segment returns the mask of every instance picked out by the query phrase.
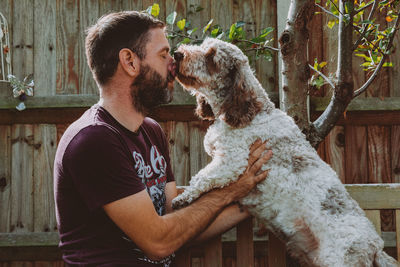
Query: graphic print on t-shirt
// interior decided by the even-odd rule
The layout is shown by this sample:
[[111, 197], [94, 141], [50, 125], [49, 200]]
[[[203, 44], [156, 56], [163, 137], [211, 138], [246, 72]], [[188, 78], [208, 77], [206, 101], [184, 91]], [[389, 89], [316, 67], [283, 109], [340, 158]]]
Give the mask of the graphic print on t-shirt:
[[165, 203], [166, 199], [165, 194], [165, 186], [167, 178], [166, 174], [167, 168], [167, 163], [165, 159], [161, 154], [155, 145], [152, 145], [150, 152], [150, 164], [145, 164], [148, 163], [144, 160], [142, 155], [136, 151], [133, 152], [133, 156], [135, 163], [135, 169], [138, 175], [142, 180], [143, 184], [145, 185], [150, 196], [154, 206], [157, 212], [160, 216], [165, 214]]

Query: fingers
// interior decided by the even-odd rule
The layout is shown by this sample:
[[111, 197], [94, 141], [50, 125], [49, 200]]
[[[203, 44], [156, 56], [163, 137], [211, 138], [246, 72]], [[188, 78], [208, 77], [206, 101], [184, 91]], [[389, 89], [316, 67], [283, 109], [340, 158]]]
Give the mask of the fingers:
[[270, 160], [273, 154], [271, 149], [268, 152], [263, 155], [263, 156], [258, 158], [255, 162], [250, 168], [249, 171], [254, 174], [256, 174], [266, 162], [268, 162], [269, 158]]
[[268, 140], [267, 140], [263, 142], [262, 143], [260, 139], [257, 139], [252, 145], [250, 149], [248, 164], [249, 162], [249, 166], [253, 165], [256, 160], [260, 157], [265, 150], [266, 148], [266, 144]]
[[262, 172], [256, 176], [255, 177], [255, 182], [258, 183], [266, 179], [268, 175], [270, 170], [269, 169], [267, 170]]

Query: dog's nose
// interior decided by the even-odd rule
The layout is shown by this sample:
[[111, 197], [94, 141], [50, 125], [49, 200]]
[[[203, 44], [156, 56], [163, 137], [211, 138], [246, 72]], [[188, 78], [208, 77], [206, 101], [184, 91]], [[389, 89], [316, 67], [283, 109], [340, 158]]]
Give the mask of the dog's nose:
[[184, 55], [183, 53], [179, 52], [175, 52], [174, 55], [174, 59], [177, 61], [181, 61], [183, 59]]

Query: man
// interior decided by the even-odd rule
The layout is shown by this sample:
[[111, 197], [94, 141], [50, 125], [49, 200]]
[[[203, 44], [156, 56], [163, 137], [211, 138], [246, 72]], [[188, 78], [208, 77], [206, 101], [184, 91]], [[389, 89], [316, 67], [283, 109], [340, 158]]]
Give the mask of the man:
[[165, 36], [163, 23], [145, 14], [136, 12], [119, 12], [105, 16], [89, 29], [86, 41], [86, 52], [89, 65], [100, 90], [100, 101], [85, 113], [66, 130], [58, 146], [54, 169], [55, 198], [63, 258], [70, 266], [170, 266], [172, 253], [191, 239], [205, 239], [230, 228], [249, 215], [232, 203], [245, 196], [257, 183], [266, 178], [267, 172], [257, 173], [261, 167], [271, 156], [271, 152], [264, 154], [265, 144], [258, 142], [252, 146], [248, 168], [237, 182], [226, 188], [215, 190], [204, 195], [188, 207], [172, 212], [171, 201], [178, 194], [171, 169], [166, 138], [158, 124], [152, 119], [145, 117], [155, 106], [171, 101], [174, 76], [173, 60], [169, 54], [170, 47]]

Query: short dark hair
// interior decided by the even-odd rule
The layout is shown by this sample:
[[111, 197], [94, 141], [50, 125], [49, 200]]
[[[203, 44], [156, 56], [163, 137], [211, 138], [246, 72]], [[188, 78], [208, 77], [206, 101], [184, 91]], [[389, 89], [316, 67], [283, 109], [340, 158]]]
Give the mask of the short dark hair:
[[111, 13], [100, 18], [95, 25], [91, 26], [87, 31], [85, 43], [86, 51], [86, 55], [89, 67], [93, 74], [94, 79], [101, 85], [106, 84], [116, 71], [119, 60], [119, 51], [124, 48], [128, 48], [135, 52], [140, 59], [144, 59], [146, 55], [145, 47], [148, 41], [148, 33], [150, 29], [157, 28], [165, 28], [165, 23], [143, 12], [131, 11], [121, 11], [123, 12]]

